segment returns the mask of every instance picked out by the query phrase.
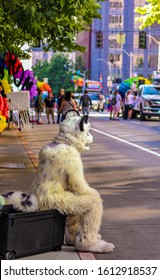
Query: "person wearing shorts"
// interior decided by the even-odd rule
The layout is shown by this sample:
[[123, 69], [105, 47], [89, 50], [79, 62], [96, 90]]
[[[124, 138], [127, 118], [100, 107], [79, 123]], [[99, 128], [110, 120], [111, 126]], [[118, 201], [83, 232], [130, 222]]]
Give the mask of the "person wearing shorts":
[[54, 117], [54, 113], [55, 99], [52, 92], [49, 92], [47, 97], [45, 98], [44, 103], [46, 108], [46, 112], [48, 123], [49, 125], [50, 123], [50, 114], [52, 119], [53, 124], [55, 124]]

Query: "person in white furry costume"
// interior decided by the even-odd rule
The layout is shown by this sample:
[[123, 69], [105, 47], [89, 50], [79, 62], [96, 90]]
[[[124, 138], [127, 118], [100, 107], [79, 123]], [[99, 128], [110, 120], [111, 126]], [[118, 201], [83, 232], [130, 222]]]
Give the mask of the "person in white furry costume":
[[103, 210], [102, 201], [98, 192], [89, 186], [84, 177], [83, 166], [80, 154], [82, 152], [89, 149], [89, 145], [93, 142], [93, 136], [89, 133], [90, 125], [88, 121], [88, 116], [81, 117], [77, 111], [72, 110], [67, 113], [64, 121], [60, 125], [59, 134], [55, 137], [53, 142], [39, 151], [39, 164], [37, 174], [32, 186], [32, 191], [38, 199], [40, 210], [58, 209], [59, 212], [67, 214], [67, 219], [65, 235], [66, 244], [74, 245], [77, 250], [103, 253], [107, 253], [114, 250], [114, 245], [103, 241], [98, 233], [100, 228]]

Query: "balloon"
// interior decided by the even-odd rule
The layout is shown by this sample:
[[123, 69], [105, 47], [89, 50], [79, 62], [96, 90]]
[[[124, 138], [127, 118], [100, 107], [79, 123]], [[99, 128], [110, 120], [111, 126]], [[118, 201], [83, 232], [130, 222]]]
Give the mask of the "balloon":
[[22, 64], [18, 58], [13, 54], [12, 54], [8, 51], [5, 55], [5, 60], [4, 62], [7, 67], [8, 71], [9, 71], [9, 75], [14, 75], [18, 72], [20, 71], [18, 70], [23, 68]]
[[3, 87], [5, 94], [6, 94], [12, 91], [10, 84], [9, 85], [8, 80], [4, 80], [4, 79], [0, 81]]
[[4, 116], [7, 120], [8, 116], [9, 106], [8, 105], [8, 101], [6, 97], [3, 97], [4, 105], [2, 111], [2, 116]]
[[43, 84], [40, 88], [41, 91], [44, 91], [51, 92], [52, 90], [48, 84], [47, 83], [43, 83]]
[[78, 78], [76, 82], [77, 85], [81, 87], [83, 86], [84, 82], [85, 81], [81, 78]]
[[24, 70], [19, 70], [18, 72], [14, 74], [14, 78], [16, 79], [20, 79], [24, 73]]
[[38, 92], [37, 93], [37, 88], [35, 84], [33, 84], [30, 90], [30, 97], [31, 99], [36, 96], [37, 96]]
[[36, 84], [39, 89], [43, 86], [44, 82], [37, 81], [37, 83]]
[[4, 116], [0, 115], [0, 133], [7, 127], [6, 118]]
[[9, 78], [9, 74], [7, 69], [4, 69], [4, 75], [3, 79], [6, 80], [10, 79]]
[[1, 132], [5, 129], [7, 125], [6, 123], [6, 119], [8, 116], [8, 105], [7, 98], [2, 96], [1, 94], [0, 96], [0, 132]]

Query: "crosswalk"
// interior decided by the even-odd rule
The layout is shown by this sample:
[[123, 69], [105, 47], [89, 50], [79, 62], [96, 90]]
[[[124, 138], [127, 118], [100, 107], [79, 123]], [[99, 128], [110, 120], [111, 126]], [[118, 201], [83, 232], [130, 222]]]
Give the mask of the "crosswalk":
[[[109, 112], [107, 111], [102, 111], [104, 112], [99, 111], [101, 112], [94, 111], [90, 111], [89, 116], [92, 117], [108, 117], [109, 116]], [[31, 108], [30, 111], [30, 116], [33, 116], [31, 115], [35, 116], [35, 110]], [[45, 116], [46, 115], [45, 110], [43, 113], [42, 111], [42, 116]], [[54, 115], [57, 116], [57, 112], [55, 110]], [[80, 112], [80, 115], [82, 115], [82, 112]]]

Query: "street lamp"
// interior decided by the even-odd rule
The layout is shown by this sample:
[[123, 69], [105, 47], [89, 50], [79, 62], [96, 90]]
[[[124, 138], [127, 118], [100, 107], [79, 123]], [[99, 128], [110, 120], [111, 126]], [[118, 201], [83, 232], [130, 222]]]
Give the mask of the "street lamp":
[[160, 41], [158, 41], [152, 36], [148, 34], [145, 35], [147, 36], [155, 41], [158, 45], [158, 60], [157, 71], [159, 71], [160, 69]]
[[111, 62], [109, 62], [104, 59], [100, 59], [102, 58], [96, 60], [99, 61], [103, 61], [108, 67], [109, 65], [109, 79], [107, 79], [107, 83], [106, 83], [108, 87], [111, 87], [112, 86], [111, 73]]
[[121, 48], [120, 51], [121, 49], [124, 53], [130, 57], [130, 78], [131, 78], [133, 70], [133, 53], [132, 52], [128, 53], [125, 49]]
[[101, 61], [103, 61], [108, 67], [109, 65], [109, 72], [111, 78], [111, 63], [110, 63], [104, 59], [100, 59], [102, 58], [96, 60]]

